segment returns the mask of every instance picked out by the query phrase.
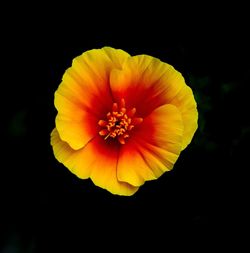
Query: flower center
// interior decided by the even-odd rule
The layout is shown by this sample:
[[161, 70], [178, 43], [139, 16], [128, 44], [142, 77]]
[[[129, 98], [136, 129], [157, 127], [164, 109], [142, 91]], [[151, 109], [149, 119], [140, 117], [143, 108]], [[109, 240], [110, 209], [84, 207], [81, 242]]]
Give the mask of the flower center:
[[135, 117], [136, 109], [137, 108], [133, 108], [127, 111], [126, 107], [125, 106], [125, 100], [123, 99], [122, 98], [118, 107], [118, 104], [113, 102], [112, 111], [107, 113], [106, 118], [106, 120], [99, 120], [98, 125], [102, 127], [103, 129], [99, 131], [100, 136], [104, 136], [104, 140], [106, 140], [110, 137], [113, 138], [117, 138], [118, 140], [121, 144], [125, 144], [125, 139], [129, 137], [130, 137], [130, 131], [137, 125], [143, 122], [143, 118], [141, 118]]

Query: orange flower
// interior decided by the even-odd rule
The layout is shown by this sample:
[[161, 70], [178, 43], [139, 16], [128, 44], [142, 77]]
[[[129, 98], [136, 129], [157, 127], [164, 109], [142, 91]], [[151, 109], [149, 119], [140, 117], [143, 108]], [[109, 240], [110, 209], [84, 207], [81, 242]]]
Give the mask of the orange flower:
[[182, 75], [170, 65], [148, 55], [131, 56], [126, 52], [108, 47], [87, 51], [73, 60], [72, 67], [67, 69], [55, 94], [55, 106], [58, 112], [56, 119], [56, 127], [51, 134], [51, 143], [56, 159], [63, 164], [73, 173], [81, 179], [91, 178], [94, 184], [107, 190], [114, 194], [125, 195], [133, 195], [145, 181], [159, 178], [163, 173], [172, 169], [180, 153], [190, 142], [197, 128], [197, 122], [198, 114], [192, 90], [186, 85]]

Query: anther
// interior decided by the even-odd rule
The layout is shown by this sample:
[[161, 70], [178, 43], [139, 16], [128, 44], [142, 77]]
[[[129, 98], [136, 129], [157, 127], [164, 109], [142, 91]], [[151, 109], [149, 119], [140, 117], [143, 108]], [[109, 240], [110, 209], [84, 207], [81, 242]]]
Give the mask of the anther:
[[99, 135], [104, 136], [104, 140], [107, 140], [109, 137], [115, 139], [116, 137], [120, 144], [126, 144], [125, 139], [129, 138], [130, 136], [129, 132], [137, 125], [141, 123], [144, 120], [141, 118], [134, 117], [136, 112], [136, 108], [133, 108], [129, 110], [126, 109], [125, 104], [125, 99], [121, 98], [120, 102], [118, 107], [118, 103], [113, 103], [111, 112], [108, 112], [106, 116], [108, 118], [105, 120], [100, 120], [98, 121], [98, 125], [104, 128], [99, 131]]

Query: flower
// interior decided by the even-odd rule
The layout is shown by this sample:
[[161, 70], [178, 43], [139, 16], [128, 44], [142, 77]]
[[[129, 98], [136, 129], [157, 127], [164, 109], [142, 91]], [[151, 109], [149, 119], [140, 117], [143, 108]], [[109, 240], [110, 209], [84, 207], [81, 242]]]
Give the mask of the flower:
[[198, 113], [192, 90], [185, 83], [183, 76], [169, 64], [163, 62], [156, 58], [146, 55], [131, 56], [123, 50], [119, 50], [107, 47], [87, 51], [74, 59], [71, 67], [67, 69], [58, 88], [55, 93], [55, 106], [58, 112], [55, 122], [56, 126], [51, 135], [51, 143], [55, 157], [79, 178], [84, 179], [90, 178], [95, 185], [105, 189], [114, 194], [132, 196], [145, 181], [157, 179], [165, 172], [171, 170], [181, 152], [190, 143], [197, 128]]

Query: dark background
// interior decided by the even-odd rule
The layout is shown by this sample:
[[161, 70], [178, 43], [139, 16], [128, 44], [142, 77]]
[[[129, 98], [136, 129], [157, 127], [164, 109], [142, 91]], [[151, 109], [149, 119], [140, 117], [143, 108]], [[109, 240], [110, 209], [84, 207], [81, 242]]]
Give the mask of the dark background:
[[[120, 8], [102, 12], [102, 5], [62, 12], [52, 7], [31, 6], [31, 11], [22, 12], [17, 5], [15, 10], [7, 9], [9, 14], [2, 24], [2, 84], [1, 109], [3, 130], [2, 134], [3, 144], [2, 149], [1, 180], [0, 252], [60, 252], [64, 250], [71, 252], [87, 251], [89, 245], [94, 251], [99, 248], [111, 250], [119, 248], [124, 249], [136, 246], [145, 247], [160, 245], [169, 245], [172, 237], [183, 243], [181, 238], [190, 237], [189, 243], [204, 242], [201, 249], [222, 241], [223, 235], [238, 235], [233, 227], [245, 224], [246, 201], [246, 179], [248, 148], [250, 129], [248, 122], [249, 114], [249, 46], [247, 38], [247, 18], [243, 7], [217, 10], [204, 6], [191, 13], [184, 9], [180, 12], [175, 9], [162, 10], [164, 6], [150, 7], [146, 12], [130, 6], [122, 12]], [[133, 197], [120, 197], [94, 186], [90, 180], [79, 180], [55, 159], [50, 144], [50, 133], [54, 127], [56, 112], [53, 102], [55, 92], [65, 71], [71, 64], [72, 59], [87, 50], [109, 46], [123, 49], [132, 55], [149, 54], [171, 64], [182, 73], [187, 83], [193, 90], [198, 105], [199, 117], [199, 127], [191, 144], [181, 154], [173, 170], [155, 181], [145, 183]]]

